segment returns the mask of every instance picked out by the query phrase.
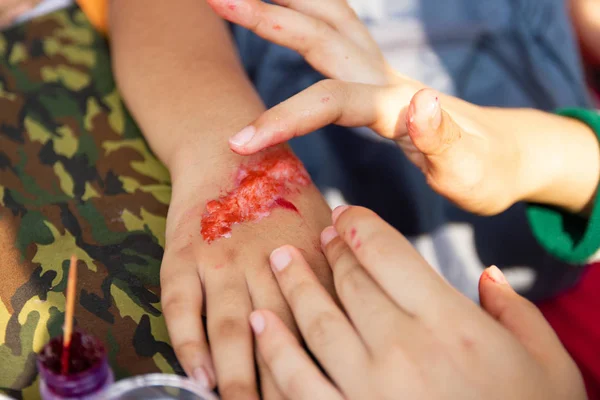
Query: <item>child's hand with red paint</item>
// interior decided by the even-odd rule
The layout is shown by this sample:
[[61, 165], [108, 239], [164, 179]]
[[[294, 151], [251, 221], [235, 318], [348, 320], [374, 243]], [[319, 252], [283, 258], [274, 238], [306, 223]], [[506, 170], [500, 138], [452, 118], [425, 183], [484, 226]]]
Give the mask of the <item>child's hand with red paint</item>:
[[[279, 165], [271, 171], [257, 171], [256, 176], [275, 175], [288, 185], [277, 188], [277, 183], [251, 176], [254, 166], [264, 166], [266, 154], [244, 158], [238, 167], [240, 156], [229, 152], [232, 162], [213, 166], [219, 173], [208, 179], [203, 169], [189, 167], [189, 161], [178, 160], [185, 168], [172, 167], [173, 192], [167, 219], [165, 253], [161, 268], [161, 302], [172, 345], [182, 366], [190, 377], [210, 388], [218, 385], [223, 400], [258, 399], [259, 387], [262, 399], [275, 400], [285, 398], [279, 391], [263, 359], [255, 357], [251, 329], [247, 321], [250, 313], [256, 308], [268, 308], [284, 321], [289, 329], [297, 333], [294, 320], [268, 265], [268, 256], [273, 249], [286, 243], [294, 243], [310, 261], [324, 286], [333, 291], [331, 271], [319, 247], [319, 233], [330, 221], [330, 209], [298, 161], [291, 161], [292, 153], [282, 147], [270, 153], [295, 171], [284, 175]], [[250, 176], [250, 182], [237, 182], [240, 174]], [[222, 208], [206, 205], [216, 201], [224, 203]], [[206, 315], [206, 335], [201, 314]], [[264, 193], [277, 195], [274, 202]]]
[[394, 140], [410, 160], [422, 170], [432, 188], [465, 210], [484, 215], [498, 214], [520, 200], [550, 204], [575, 212], [584, 212], [592, 200], [597, 187], [600, 165], [597, 141], [591, 129], [577, 121], [528, 109], [501, 109], [480, 107], [426, 88], [422, 84], [395, 73], [386, 62], [369, 33], [344, 0], [326, 1], [275, 0], [278, 5], [270, 5], [257, 0], [207, 0], [222, 17], [246, 27], [266, 39], [297, 51], [316, 69], [331, 79], [318, 83], [268, 111], [230, 140], [231, 149], [240, 154], [251, 154], [273, 145], [310, 132], [332, 123], [349, 127], [368, 126], [382, 136]]
[[320, 236], [323, 250], [333, 270], [335, 286], [344, 311], [328, 295], [299, 251], [291, 246], [280, 247], [271, 254], [271, 266], [307, 345], [327, 373], [327, 378], [308, 356], [278, 317], [266, 310], [255, 311], [250, 318], [260, 352], [281, 391], [291, 400], [385, 399], [438, 400], [452, 399], [583, 400], [586, 396], [581, 374], [542, 315], [533, 304], [517, 294], [508, 284], [499, 269], [492, 267], [483, 272], [479, 287], [482, 309], [456, 291], [433, 270], [402, 235], [369, 210], [355, 207], [333, 210], [334, 226], [326, 228]]

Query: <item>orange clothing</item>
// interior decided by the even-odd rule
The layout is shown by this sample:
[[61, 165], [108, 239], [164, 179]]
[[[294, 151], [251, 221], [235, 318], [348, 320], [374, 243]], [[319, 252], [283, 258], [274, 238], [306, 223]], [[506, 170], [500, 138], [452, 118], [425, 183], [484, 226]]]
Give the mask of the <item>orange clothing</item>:
[[76, 1], [91, 23], [98, 31], [105, 35], [108, 35], [108, 0], [76, 0]]

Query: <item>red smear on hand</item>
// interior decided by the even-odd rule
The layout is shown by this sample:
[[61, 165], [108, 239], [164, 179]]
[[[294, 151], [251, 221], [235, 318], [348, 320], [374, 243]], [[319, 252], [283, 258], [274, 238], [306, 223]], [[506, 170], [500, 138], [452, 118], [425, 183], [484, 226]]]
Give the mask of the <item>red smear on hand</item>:
[[281, 31], [282, 30], [282, 26], [278, 24], [277, 24], [273, 26], [273, 29], [277, 31]]
[[320, 100], [322, 101], [320, 102], [324, 104], [329, 102], [330, 98], [331, 97], [324, 97]]
[[299, 187], [307, 186], [310, 182], [308, 174], [299, 160], [288, 150], [279, 149], [266, 154], [262, 159], [248, 165], [241, 166], [237, 174], [235, 187], [229, 192], [215, 200], [208, 202], [201, 221], [201, 232], [204, 240], [210, 243], [215, 240], [224, 237], [230, 237], [233, 225], [248, 222], [257, 221], [269, 215], [272, 209], [278, 207], [297, 212], [297, 208], [283, 196], [299, 191]]
[[350, 238], [353, 243], [354, 241], [354, 249], [357, 250], [360, 248], [362, 243], [361, 243], [360, 239], [355, 240], [357, 232], [356, 228], [352, 227], [350, 231]]
[[236, 9], [236, 5], [232, 3], [229, 3], [227, 6], [228, 9], [232, 11], [235, 11]]
[[275, 202], [279, 207], [290, 210], [295, 212], [299, 212], [295, 205], [288, 201], [282, 198], [277, 198], [275, 201]]

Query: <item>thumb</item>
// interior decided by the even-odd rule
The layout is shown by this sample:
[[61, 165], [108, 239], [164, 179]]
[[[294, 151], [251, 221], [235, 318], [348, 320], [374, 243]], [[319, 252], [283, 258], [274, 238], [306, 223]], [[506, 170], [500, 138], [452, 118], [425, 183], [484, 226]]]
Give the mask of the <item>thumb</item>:
[[439, 93], [431, 89], [422, 89], [414, 95], [410, 103], [406, 117], [406, 124], [409, 135], [413, 144], [419, 151], [428, 156], [436, 155], [440, 155], [449, 149], [456, 142], [461, 138], [461, 129], [450, 116], [448, 113], [441, 108]]
[[[515, 292], [509, 284], [501, 271], [495, 266], [491, 266], [484, 271], [479, 280], [479, 292], [481, 304], [485, 311], [513, 334], [526, 348], [534, 357], [541, 361], [556, 360], [556, 356], [564, 356], [565, 351], [555, 333], [538, 308], [532, 303]], [[562, 349], [559, 354], [551, 349]]]

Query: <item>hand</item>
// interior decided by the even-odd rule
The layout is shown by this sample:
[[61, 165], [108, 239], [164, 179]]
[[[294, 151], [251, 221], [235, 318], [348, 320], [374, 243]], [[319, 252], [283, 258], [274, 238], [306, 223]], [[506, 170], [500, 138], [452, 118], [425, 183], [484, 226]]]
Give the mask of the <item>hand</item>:
[[586, 399], [586, 394], [580, 373], [537, 308], [513, 291], [496, 267], [487, 268], [480, 280], [480, 294], [485, 312], [446, 283], [420, 256], [404, 237], [367, 209], [339, 207], [333, 213], [334, 227], [325, 228], [321, 236], [323, 249], [333, 271], [336, 291], [345, 309], [345, 314], [321, 286], [300, 252], [291, 246], [283, 246], [271, 254], [271, 266], [307, 345], [324, 368], [331, 380], [322, 374], [280, 319], [271, 312], [262, 310], [253, 313], [250, 319], [260, 351], [282, 392], [291, 400], [370, 399], [545, 399]]
[[258, 0], [206, 0], [221, 17], [251, 30], [261, 37], [274, 43], [291, 49], [301, 54], [309, 64], [325, 76], [346, 81], [385, 85], [400, 78], [386, 62], [379, 48], [367, 29], [344, 0], [331, 0], [326, 2], [315, 0], [274, 0], [278, 5], [271, 5]]
[[570, 12], [574, 27], [578, 34], [582, 47], [590, 58], [590, 61], [600, 66], [600, 3], [596, 0], [569, 0]]
[[[208, 0], [211, 5], [222, 17], [251, 29], [264, 38], [297, 51], [316, 69], [333, 80], [322, 81], [266, 112], [251, 125], [230, 140], [230, 147], [240, 154], [251, 154], [264, 148], [310, 132], [332, 123], [344, 126], [369, 126], [382, 136], [395, 140], [410, 160], [421, 169], [434, 189], [466, 210], [483, 214], [494, 214], [506, 209], [522, 194], [515, 177], [519, 176], [520, 160], [516, 136], [509, 130], [504, 130], [493, 122], [478, 116], [481, 111], [480, 107], [449, 97], [444, 97], [430, 90], [421, 92], [408, 107], [412, 96], [425, 86], [397, 74], [387, 64], [365, 26], [353, 13], [346, 1], [327, 1], [327, 9], [318, 1], [279, 0], [277, 5], [270, 5], [257, 0]], [[446, 105], [448, 114], [440, 109], [440, 97]], [[461, 127], [455, 124], [450, 115], [457, 117]]]
[[434, 190], [467, 211], [484, 215], [498, 214], [519, 201], [538, 202], [560, 207], [575, 213], [589, 211], [596, 190], [600, 168], [597, 141], [592, 131], [580, 122], [532, 110], [481, 107], [425, 88], [422, 84], [395, 73], [387, 64], [365, 27], [356, 17], [345, 1], [328, 1], [326, 8], [318, 1], [277, 0], [278, 5], [269, 5], [257, 0], [208, 0], [213, 8], [224, 18], [247, 27], [266, 39], [300, 52], [313, 67], [332, 79], [320, 82], [266, 112], [249, 126], [230, 139], [230, 147], [239, 154], [251, 154], [273, 145], [311, 132], [332, 123], [348, 127], [367, 126], [385, 138], [393, 139], [413, 163], [419, 167]]
[[[230, 165], [213, 165], [214, 171], [223, 171], [212, 175], [213, 182], [206, 182], [207, 174], [191, 163], [173, 176], [173, 194], [167, 220], [166, 248], [161, 269], [162, 306], [172, 344], [180, 362], [188, 375], [208, 387], [218, 384], [223, 400], [258, 398], [256, 382], [253, 342], [251, 331], [247, 321], [251, 310], [258, 308], [268, 308], [282, 319], [292, 332], [296, 332], [294, 321], [268, 265], [268, 255], [275, 247], [290, 242], [305, 250], [304, 254], [310, 260], [322, 282], [332, 290], [332, 283], [328, 266], [318, 246], [319, 231], [330, 221], [330, 210], [314, 186], [303, 188], [301, 193], [291, 196], [289, 200], [298, 208], [299, 214], [281, 209], [274, 209], [271, 215], [257, 222], [250, 222], [234, 226], [231, 238], [221, 238], [209, 244], [201, 237], [201, 218], [207, 201], [217, 197], [233, 183], [219, 177], [232, 176], [237, 166], [233, 161]], [[262, 397], [269, 400], [282, 398], [262, 360], [258, 360]], [[205, 337], [201, 315], [204, 307], [206, 311], [210, 351]]]
[[19, 16], [32, 9], [39, 3], [39, 0], [0, 0], [0, 29], [3, 29], [11, 25]]

